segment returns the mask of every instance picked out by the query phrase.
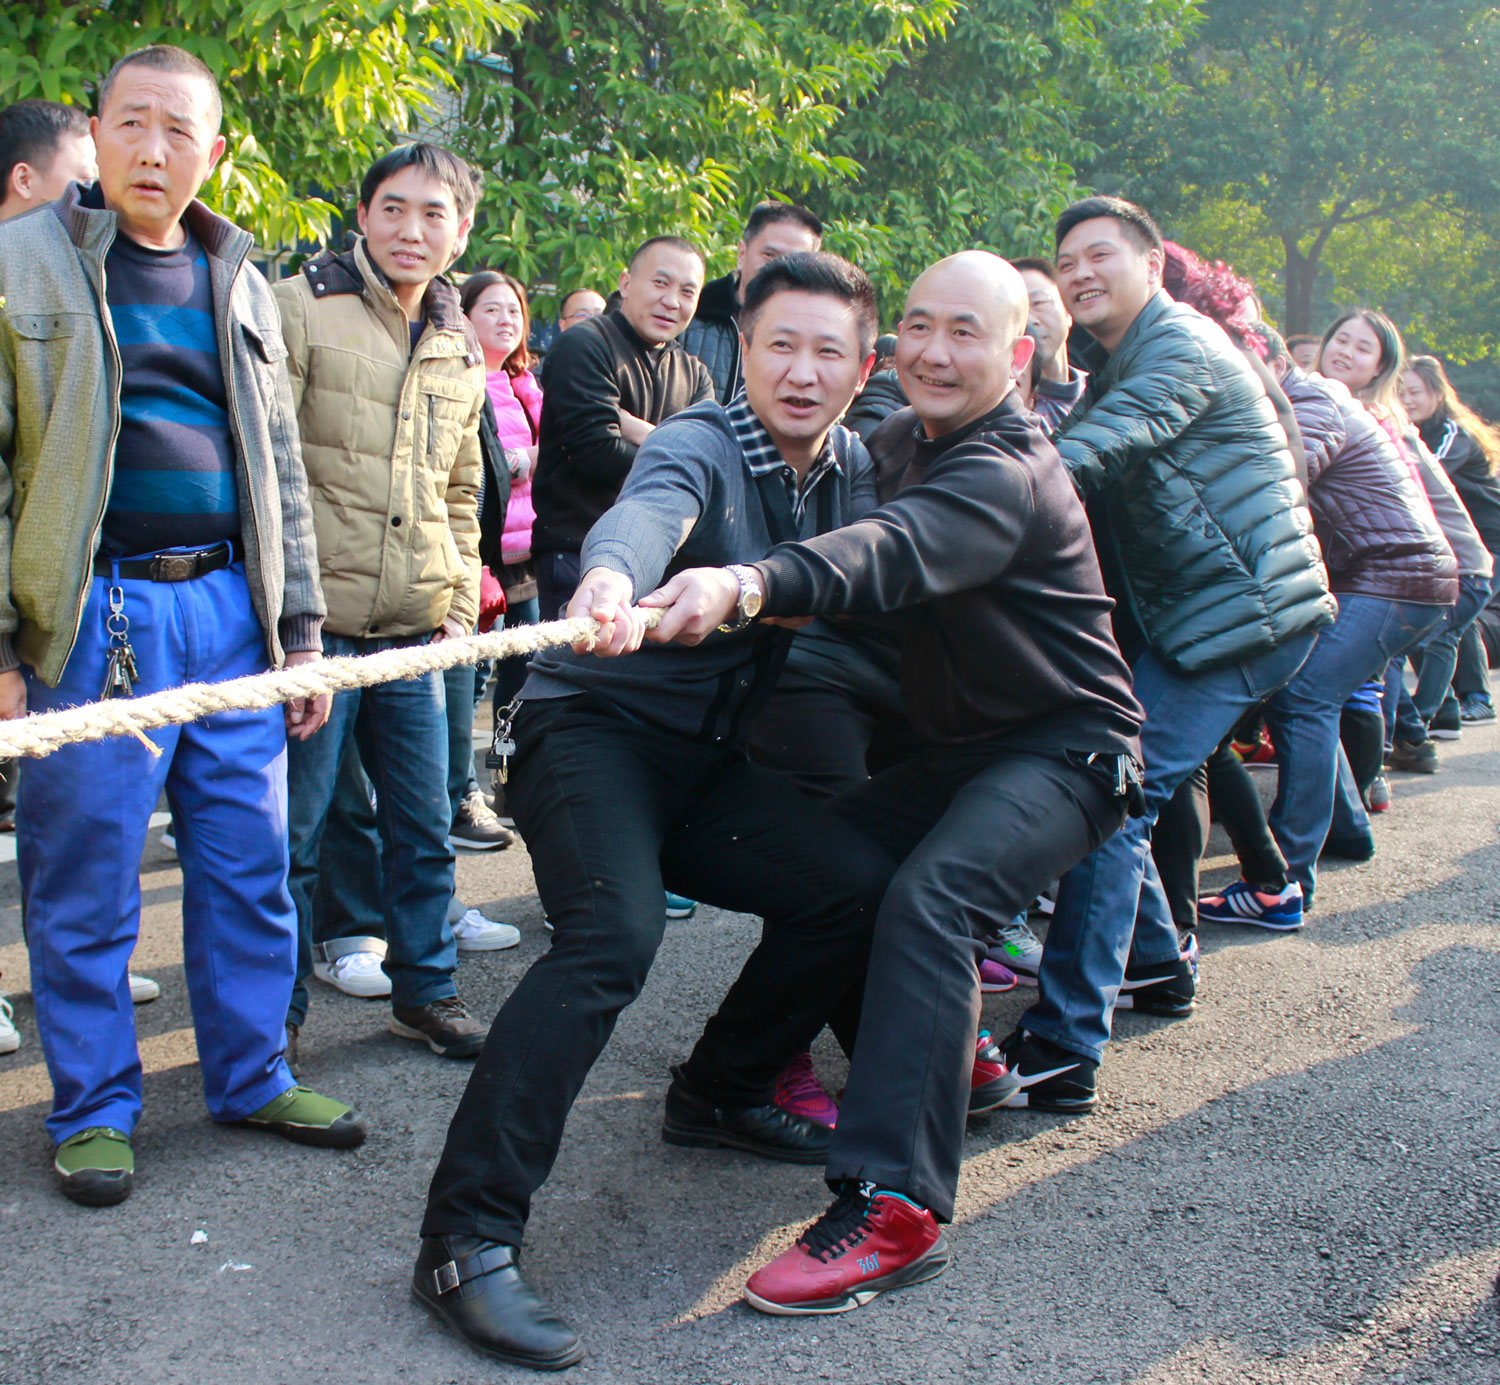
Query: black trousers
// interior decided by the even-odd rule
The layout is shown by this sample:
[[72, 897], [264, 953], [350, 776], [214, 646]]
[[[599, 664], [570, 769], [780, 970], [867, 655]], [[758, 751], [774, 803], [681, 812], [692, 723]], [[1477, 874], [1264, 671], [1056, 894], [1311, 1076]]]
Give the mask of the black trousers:
[[1123, 806], [1096, 772], [1062, 758], [970, 746], [931, 748], [834, 801], [834, 809], [901, 862], [880, 906], [868, 963], [858, 1035], [826, 1172], [830, 1187], [861, 1179], [906, 1194], [947, 1222], [953, 1214], [980, 1008], [978, 968], [987, 935], [1022, 911], [1043, 887], [1101, 844], [1123, 822]]
[[[770, 698], [750, 730], [750, 756], [756, 763], [775, 770], [811, 797], [825, 799], [857, 786], [869, 778], [921, 751], [921, 744], [903, 714], [873, 705], [852, 689], [838, 688], [788, 670], [782, 673]], [[899, 689], [892, 685], [891, 696], [899, 702]]]
[[663, 886], [709, 904], [765, 917], [763, 937], [700, 1038], [687, 1064], [693, 1083], [733, 1105], [769, 1101], [780, 1069], [815, 1037], [850, 977], [862, 971], [878, 904], [895, 865], [878, 846], [771, 772], [753, 765], [735, 750], [700, 743], [624, 718], [605, 698], [583, 696], [525, 703], [514, 724], [518, 750], [506, 796], [527, 843], [541, 900], [555, 931], [550, 949], [523, 977], [495, 1020], [453, 1120], [431, 1187], [423, 1235], [470, 1234], [520, 1245], [532, 1197], [553, 1167], [569, 1111], [621, 1013], [639, 994], [664, 934]]

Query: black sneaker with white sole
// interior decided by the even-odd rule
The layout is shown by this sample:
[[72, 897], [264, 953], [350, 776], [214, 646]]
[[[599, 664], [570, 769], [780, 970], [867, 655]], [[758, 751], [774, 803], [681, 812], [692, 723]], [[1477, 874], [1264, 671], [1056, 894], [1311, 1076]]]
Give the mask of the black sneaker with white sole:
[[1198, 949], [1195, 936], [1188, 933], [1179, 959], [1145, 966], [1127, 966], [1115, 1008], [1170, 1018], [1182, 1018], [1190, 1015], [1195, 1006]]
[[1003, 1104], [1007, 1107], [1070, 1114], [1085, 1114], [1097, 1106], [1097, 1062], [1080, 1054], [1064, 1049], [1033, 1033], [1019, 1029], [1012, 1032], [1000, 1046], [1009, 1075], [1020, 1086]]

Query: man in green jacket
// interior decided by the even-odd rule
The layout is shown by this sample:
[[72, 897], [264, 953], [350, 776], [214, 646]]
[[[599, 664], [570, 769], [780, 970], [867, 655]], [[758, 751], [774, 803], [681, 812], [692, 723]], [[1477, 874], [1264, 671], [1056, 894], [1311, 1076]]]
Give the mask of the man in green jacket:
[[[0, 230], [0, 718], [319, 659], [323, 598], [275, 306], [248, 258], [252, 238], [193, 199], [223, 150], [218, 89], [206, 66], [182, 50], [157, 45], [126, 55], [105, 78], [93, 127], [100, 181]], [[23, 766], [18, 813], [18, 857], [38, 1027], [55, 1092], [50, 1121], [63, 1193], [84, 1204], [114, 1204], [130, 1194], [142, 1084], [126, 969], [139, 928], [138, 865], [152, 809], [164, 789], [177, 822], [184, 877], [184, 949], [207, 1105], [215, 1120], [254, 1126], [304, 1143], [354, 1147], [367, 1133], [357, 1113], [295, 1084], [284, 1060], [284, 1016], [295, 964], [295, 919], [286, 885], [286, 741], [313, 735], [327, 716], [327, 699], [300, 699], [282, 712], [231, 713], [155, 733], [159, 757], [131, 738], [73, 746]]]
[[1116, 599], [1115, 635], [1132, 668], [1135, 694], [1143, 709], [1144, 810], [1062, 878], [1039, 972], [1039, 998], [1001, 1046], [1019, 1088], [1007, 1105], [1073, 1113], [1094, 1109], [1097, 1068], [1116, 1007], [1175, 1017], [1192, 1011], [1196, 987], [1196, 945], [1180, 941], [1150, 855], [1152, 824], [1181, 781], [1203, 763], [1244, 712], [1291, 680], [1336, 610], [1286, 434], [1260, 379], [1220, 327], [1161, 289], [1164, 252], [1160, 232], [1145, 211], [1118, 198], [1094, 197], [1065, 209], [1056, 229], [1057, 267], [1065, 307], [1098, 345], [1085, 395], [1056, 436], [1056, 446], [1090, 509], [1105, 582]]

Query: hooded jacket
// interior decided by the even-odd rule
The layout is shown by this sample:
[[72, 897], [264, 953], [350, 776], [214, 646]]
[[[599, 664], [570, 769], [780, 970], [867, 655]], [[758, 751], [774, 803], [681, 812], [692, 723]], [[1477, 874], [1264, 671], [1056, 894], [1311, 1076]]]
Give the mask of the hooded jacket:
[[1450, 478], [1485, 546], [1492, 555], [1500, 554], [1500, 479], [1491, 472], [1488, 460], [1476, 442], [1445, 410], [1441, 409], [1420, 425], [1418, 430], [1422, 441]]
[[[88, 595], [111, 481], [121, 407], [119, 351], [104, 289], [105, 259], [119, 229], [114, 211], [84, 205], [76, 183], [58, 202], [0, 226], [0, 670], [27, 662], [47, 686], [56, 686], [73, 648]], [[318, 651], [324, 606], [307, 491], [285, 362], [286, 354], [270, 289], [249, 260], [251, 235], [194, 201], [183, 217], [208, 257], [216, 334], [226, 389], [247, 581], [273, 666], [283, 663], [284, 651]]]
[[1083, 399], [1054, 440], [1076, 484], [1105, 521], [1099, 543], [1111, 545], [1131, 613], [1156, 655], [1174, 669], [1188, 674], [1266, 653], [1298, 634], [1329, 624], [1337, 613], [1288, 440], [1260, 378], [1222, 329], [1192, 308], [1158, 291], [1091, 377]]
[[460, 306], [458, 292], [440, 277], [429, 284], [424, 301], [425, 329], [413, 348], [407, 315], [367, 253], [362, 237], [348, 253], [323, 252], [305, 264], [301, 273], [276, 285], [317, 535], [329, 631], [358, 638], [430, 634], [450, 615], [470, 631], [478, 618], [479, 571], [477, 498], [482, 468], [479, 434], [481, 409], [488, 406], [482, 350]]
[[1457, 569], [1452, 550], [1432, 517], [1431, 507], [1385, 431], [1341, 383], [1292, 368], [1281, 385], [1296, 414], [1303, 441], [1309, 479], [1309, 502], [1333, 591], [1424, 604], [1450, 605], [1458, 596]]

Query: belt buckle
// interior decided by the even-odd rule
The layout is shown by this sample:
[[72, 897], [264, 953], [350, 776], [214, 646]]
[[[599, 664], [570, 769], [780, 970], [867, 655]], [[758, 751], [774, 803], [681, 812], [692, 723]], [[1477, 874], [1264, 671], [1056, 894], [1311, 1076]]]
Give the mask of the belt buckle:
[[197, 575], [200, 554], [159, 554], [151, 560], [151, 580], [158, 582], [179, 582], [189, 580]]

